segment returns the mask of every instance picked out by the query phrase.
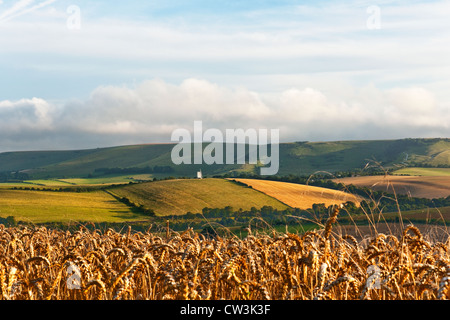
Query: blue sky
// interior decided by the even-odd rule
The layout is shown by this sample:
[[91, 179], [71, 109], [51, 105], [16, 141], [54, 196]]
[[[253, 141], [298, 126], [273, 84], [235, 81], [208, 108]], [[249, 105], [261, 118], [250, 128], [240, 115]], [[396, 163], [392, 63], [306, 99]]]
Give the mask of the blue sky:
[[204, 126], [218, 128], [279, 128], [282, 141], [360, 139], [390, 139], [410, 137], [450, 137], [450, 21], [450, 3], [444, 1], [156, 1], [0, 0], [0, 150], [65, 149], [151, 142], [167, 142], [175, 128], [191, 128], [194, 120], [204, 120]]

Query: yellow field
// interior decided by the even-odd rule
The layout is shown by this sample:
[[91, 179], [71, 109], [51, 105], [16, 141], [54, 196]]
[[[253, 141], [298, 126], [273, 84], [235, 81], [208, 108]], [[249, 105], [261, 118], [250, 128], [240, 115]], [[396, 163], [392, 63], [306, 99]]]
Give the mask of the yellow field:
[[340, 191], [318, 187], [284, 182], [263, 180], [251, 179], [233, 179], [246, 184], [250, 186], [254, 189], [262, 192], [274, 198], [275, 198], [289, 206], [296, 208], [305, 209], [311, 208], [313, 204], [323, 203], [327, 206], [344, 203], [344, 202], [351, 201], [358, 205], [361, 200], [361, 198], [351, 194]]

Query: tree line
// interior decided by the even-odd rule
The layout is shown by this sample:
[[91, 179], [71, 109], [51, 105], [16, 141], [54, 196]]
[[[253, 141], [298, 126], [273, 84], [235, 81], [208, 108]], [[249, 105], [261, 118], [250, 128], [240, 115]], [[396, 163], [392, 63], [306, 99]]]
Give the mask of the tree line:
[[30, 176], [26, 173], [18, 171], [14, 172], [10, 172], [4, 171], [6, 172], [0, 172], [0, 182], [4, 183], [7, 182], [15, 182], [19, 181], [28, 180], [30, 179]]
[[159, 166], [157, 165], [153, 167], [148, 166], [144, 167], [131, 167], [123, 168], [119, 167], [107, 168], [95, 168], [94, 173], [106, 175], [107, 174], [140, 174], [163, 173], [170, 173], [174, 172], [174, 169], [170, 166]]

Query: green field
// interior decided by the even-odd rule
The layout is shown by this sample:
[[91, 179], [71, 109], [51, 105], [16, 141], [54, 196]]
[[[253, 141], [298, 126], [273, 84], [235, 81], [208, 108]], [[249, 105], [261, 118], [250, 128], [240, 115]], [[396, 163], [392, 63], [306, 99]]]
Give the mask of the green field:
[[[149, 218], [119, 201], [118, 198], [126, 197], [138, 207], [142, 205], [155, 211], [156, 215], [184, 214], [188, 212], [201, 213], [203, 208], [223, 208], [229, 206], [236, 210], [248, 210], [252, 207], [260, 208], [266, 205], [282, 210], [289, 207], [279, 201], [260, 192], [224, 179], [189, 179], [187, 180], [168, 180], [113, 187], [106, 191], [100, 190], [94, 190], [82, 192], [69, 192], [41, 191], [37, 185], [34, 190], [17, 190], [5, 187], [0, 188], [0, 217], [14, 216], [17, 221], [40, 223], [58, 222], [63, 223], [78, 221], [109, 222], [144, 221]], [[20, 187], [30, 188], [34, 185], [25, 184]], [[117, 195], [117, 199], [110, 194]]]
[[138, 175], [133, 175], [111, 176], [91, 178], [79, 178], [63, 179], [59, 179], [59, 181], [73, 185], [100, 185], [121, 184], [125, 184], [130, 182], [145, 181], [151, 181], [153, 178], [153, 176], [149, 174], [142, 174]]
[[137, 174], [135, 175], [119, 175], [115, 176], [113, 175], [100, 177], [88, 178], [81, 178], [59, 179], [48, 179], [26, 180], [22, 182], [18, 182], [0, 183], [0, 187], [15, 187], [13, 186], [22, 187], [58, 187], [81, 186], [92, 186], [103, 185], [122, 184], [126, 184], [132, 182], [138, 182], [149, 181], [153, 180], [154, 175], [146, 174]]
[[[26, 184], [40, 186], [70, 186], [71, 184], [67, 182], [60, 180], [55, 180], [51, 179], [45, 180], [46, 179], [42, 179], [40, 180], [27, 180], [23, 182]], [[2, 185], [4, 184], [0, 184], [0, 186]]]
[[[401, 218], [405, 224], [425, 224], [434, 225], [432, 224], [448, 225], [450, 220], [450, 207], [443, 207], [439, 208], [429, 208], [413, 210], [401, 211]], [[377, 213], [370, 216], [371, 220], [376, 223], [383, 223], [386, 221], [390, 222], [399, 221], [400, 216], [398, 212], [388, 212], [381, 214]], [[367, 223], [367, 216], [362, 215], [352, 217], [352, 220], [358, 222], [363, 222]]]
[[142, 215], [136, 214], [131, 211], [129, 207], [119, 202], [110, 195], [102, 191], [97, 191], [81, 193], [69, 192], [36, 191], [22, 190], [14, 190], [0, 189], [0, 217], [5, 218], [9, 216], [14, 216], [17, 221], [21, 221], [35, 223], [60, 222], [66, 223], [76, 221], [109, 222], [116, 222], [145, 220]]
[[201, 213], [203, 208], [207, 207], [212, 208], [222, 208], [229, 206], [236, 210], [240, 209], [247, 210], [251, 209], [251, 207], [260, 208], [266, 205], [282, 210], [289, 207], [277, 200], [251, 188], [245, 187], [224, 179], [189, 179], [187, 180], [169, 180], [138, 184], [112, 189], [110, 191], [120, 197], [126, 197], [138, 206], [142, 205], [147, 208], [152, 209], [158, 215], [175, 215], [184, 214], [188, 212], [197, 213]]
[[[450, 207], [442, 207], [440, 208], [431, 208], [414, 210], [406, 211], [402, 212], [402, 218], [407, 221], [409, 220], [413, 222], [430, 223], [434, 221], [443, 222], [450, 222]], [[399, 213], [390, 213], [385, 215], [387, 219], [391, 218], [395, 218]]]
[[[33, 190], [13, 189], [6, 187], [0, 188], [0, 218], [6, 218], [12, 216], [18, 221], [36, 224], [45, 223], [77, 224], [78, 222], [111, 223], [140, 223], [149, 224], [165, 222], [163, 217], [167, 215], [183, 215], [189, 212], [196, 214], [201, 213], [205, 207], [222, 209], [229, 206], [235, 212], [240, 210], [248, 211], [253, 207], [257, 209], [268, 206], [278, 210], [283, 210], [290, 208], [276, 199], [254, 189], [226, 179], [214, 179], [210, 178], [201, 180], [193, 179], [181, 179], [165, 180], [135, 184], [127, 184], [119, 186], [110, 186], [103, 190], [93, 186], [84, 188], [79, 192], [67, 191], [63, 192], [51, 191], [42, 191], [37, 187]], [[450, 207], [435, 209], [424, 209], [401, 212], [405, 224], [409, 221], [416, 223], [442, 223], [450, 220]], [[186, 227], [193, 222], [200, 230], [206, 222], [199, 216], [188, 215], [174, 219], [173, 224], [185, 223]], [[398, 221], [398, 212], [372, 215], [371, 220], [381, 223], [386, 220], [392, 222]], [[350, 219], [344, 216], [340, 218], [343, 224], [349, 224], [353, 221], [360, 223], [367, 223], [367, 215], [357, 215]], [[232, 232], [243, 233], [243, 227], [249, 222], [242, 222], [231, 226]], [[289, 225], [289, 230], [301, 230], [312, 227], [302, 224]], [[138, 207], [142, 206], [146, 209], [151, 209], [157, 214], [155, 218], [148, 216]], [[221, 216], [211, 216], [210, 223], [220, 223]], [[125, 205], [120, 198], [127, 198], [133, 205]], [[240, 217], [240, 213], [235, 213], [231, 221]], [[280, 230], [287, 226], [278, 225], [273, 227]], [[273, 228], [267, 224], [268, 230]], [[27, 189], [31, 185], [26, 184]], [[79, 189], [74, 186], [73, 190]]]
[[394, 171], [393, 174], [398, 175], [402, 175], [421, 176], [450, 176], [450, 168], [427, 168], [415, 167], [411, 167], [409, 168], [404, 168]]

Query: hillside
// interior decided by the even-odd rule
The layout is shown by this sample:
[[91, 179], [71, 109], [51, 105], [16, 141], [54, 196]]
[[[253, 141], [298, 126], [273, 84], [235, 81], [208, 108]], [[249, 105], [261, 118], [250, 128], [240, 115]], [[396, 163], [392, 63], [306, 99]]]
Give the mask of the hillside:
[[318, 171], [326, 171], [332, 173], [340, 171], [345, 171], [364, 168], [367, 163], [376, 161], [386, 168], [400, 164], [406, 166], [415, 165], [446, 166], [450, 166], [450, 139], [404, 139], [400, 140], [345, 141], [329, 142], [300, 142], [280, 145], [280, 170], [279, 175], [297, 174], [304, 175], [308, 175]]
[[[166, 166], [171, 167], [170, 172], [161, 173], [155, 176], [194, 177], [197, 170], [201, 169], [206, 176], [218, 175], [235, 172], [246, 172], [259, 173], [255, 165], [241, 165], [237, 164], [223, 165], [219, 164], [211, 165], [174, 165], [171, 160], [171, 151], [175, 144], [148, 144], [95, 149], [89, 150], [57, 151], [15, 152], [0, 153], [0, 173], [7, 172], [21, 171], [27, 173], [31, 179], [62, 178], [78, 178], [90, 175], [97, 176], [101, 174], [95, 171], [100, 168], [122, 168]], [[319, 171], [336, 172], [363, 169], [372, 159], [378, 162], [386, 168], [401, 164], [407, 166], [450, 166], [450, 139], [404, 139], [400, 140], [344, 141], [328, 142], [306, 142], [280, 143], [280, 168], [278, 175], [283, 176], [291, 174], [300, 175], [309, 175]]]
[[161, 176], [195, 176], [196, 171], [201, 169], [206, 174], [221, 174], [230, 170], [238, 170], [242, 168], [242, 165], [213, 165], [209, 166], [195, 165], [174, 165], [171, 160], [171, 151], [175, 144], [147, 144], [145, 145], [138, 145], [122, 146], [107, 148], [100, 148], [89, 150], [63, 151], [48, 151], [12, 152], [0, 153], [0, 172], [21, 171], [26, 173], [33, 179], [66, 178], [66, 177], [75, 178], [85, 177], [89, 175], [97, 175], [95, 170], [101, 168], [121, 168], [167, 166], [173, 167], [173, 171]]
[[110, 192], [119, 197], [126, 197], [137, 206], [142, 205], [146, 208], [152, 209], [157, 215], [176, 215], [185, 214], [188, 212], [197, 213], [201, 213], [203, 208], [223, 208], [230, 206], [235, 210], [249, 210], [253, 207], [258, 208], [265, 206], [271, 206], [275, 209], [285, 210], [288, 206], [269, 196], [257, 191], [224, 179], [204, 179], [200, 180], [194, 179], [175, 179], [137, 184], [111, 189]]
[[311, 208], [314, 204], [324, 203], [327, 207], [331, 205], [345, 203], [343, 202], [351, 201], [358, 205], [361, 200], [359, 197], [340, 191], [324, 188], [299, 184], [265, 180], [251, 179], [234, 179], [279, 200], [293, 208], [307, 209]]

